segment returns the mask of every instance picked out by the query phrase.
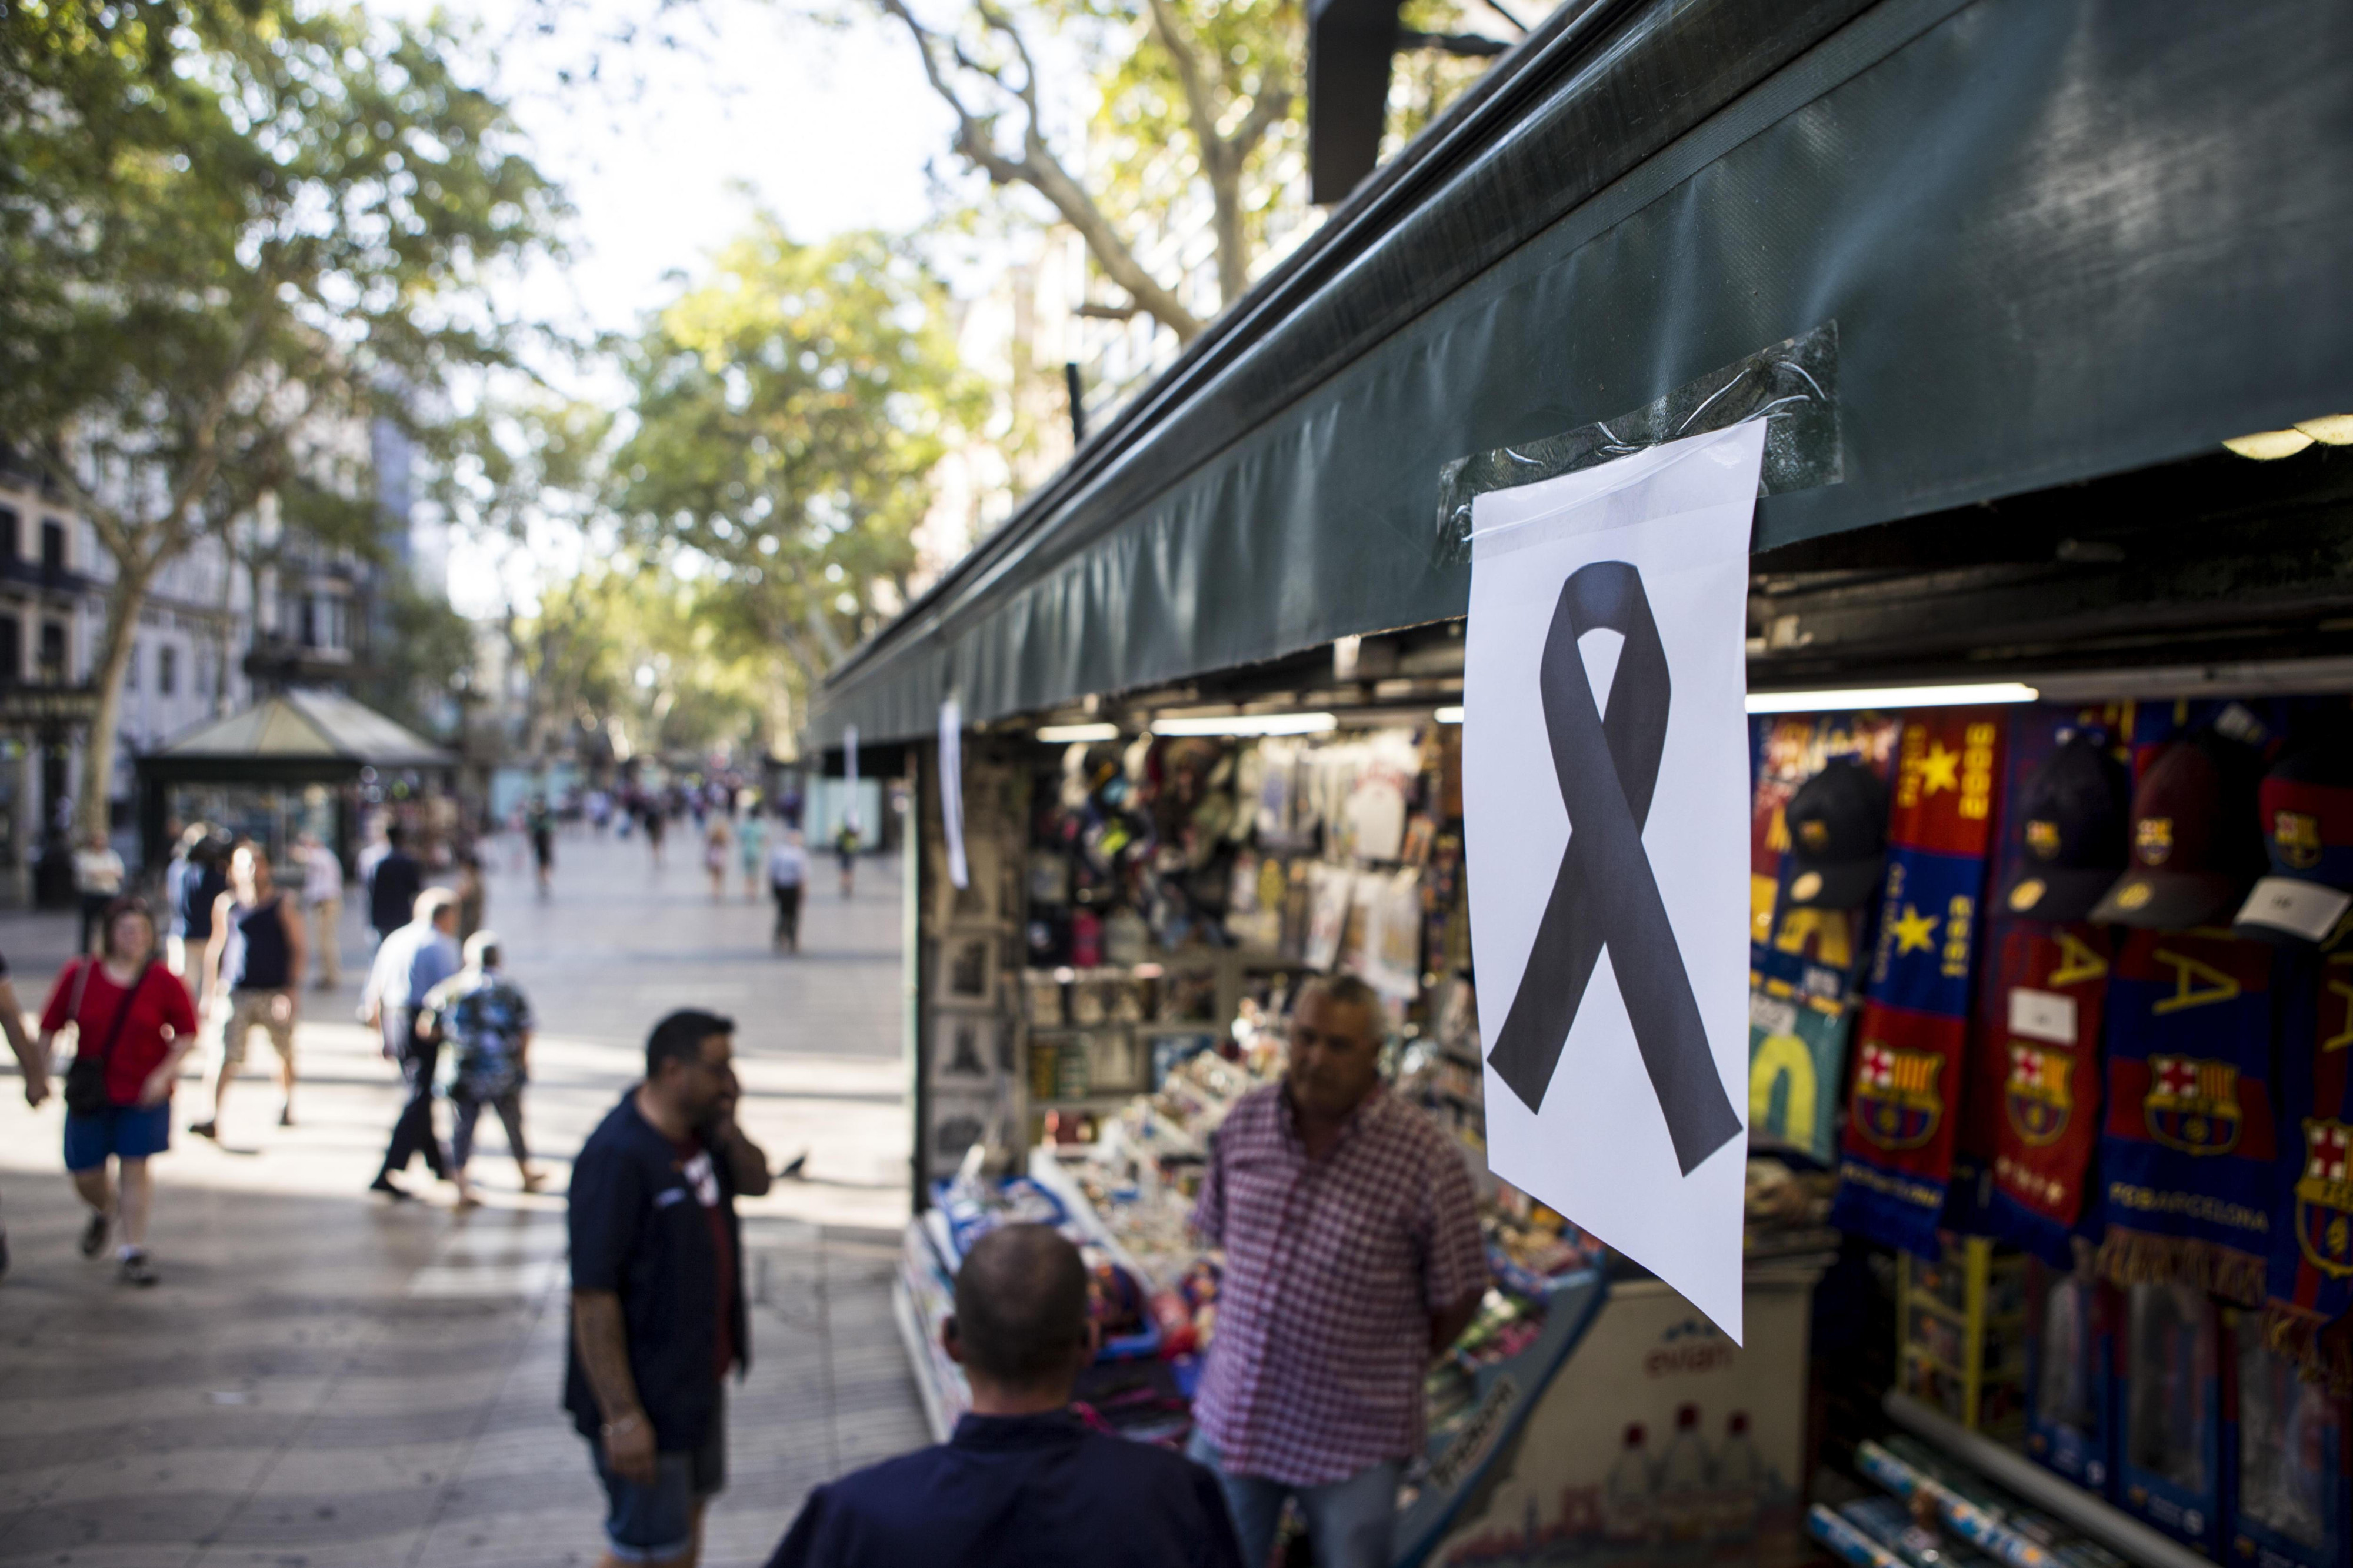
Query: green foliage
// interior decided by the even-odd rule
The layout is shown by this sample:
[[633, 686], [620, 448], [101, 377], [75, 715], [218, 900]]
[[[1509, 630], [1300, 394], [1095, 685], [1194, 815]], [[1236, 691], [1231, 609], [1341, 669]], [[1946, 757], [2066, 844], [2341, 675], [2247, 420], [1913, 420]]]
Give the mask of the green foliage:
[[929, 475], [982, 405], [956, 364], [944, 289], [905, 248], [868, 232], [803, 246], [766, 216], [718, 256], [712, 273], [659, 312], [630, 353], [634, 427], [613, 458], [608, 494], [630, 541], [693, 587], [699, 614], [738, 649], [781, 648], [789, 684], [805, 690], [848, 645], [871, 627], [873, 615], [903, 604], [915, 558], [913, 533], [930, 504]]
[[448, 732], [448, 700], [470, 700], [477, 683], [474, 624], [451, 607], [446, 596], [423, 590], [401, 574], [386, 583], [390, 646], [374, 649], [377, 669], [359, 696], [375, 709], [420, 733], [447, 742], [459, 738]]

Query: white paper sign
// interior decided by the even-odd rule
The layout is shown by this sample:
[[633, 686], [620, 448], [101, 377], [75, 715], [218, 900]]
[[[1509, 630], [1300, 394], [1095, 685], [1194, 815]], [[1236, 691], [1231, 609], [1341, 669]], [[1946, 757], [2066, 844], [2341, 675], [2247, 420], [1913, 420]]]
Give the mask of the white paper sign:
[[2009, 1032], [2016, 1036], [2064, 1046], [2076, 1044], [2077, 1007], [2074, 997], [2025, 987], [2013, 987], [2009, 994], [2008, 1009]]
[[955, 887], [962, 890], [970, 885], [965, 844], [961, 764], [961, 721], [959, 700], [952, 694], [942, 701], [939, 712], [938, 752], [941, 773], [941, 795], [949, 876]]
[[1482, 495], [1474, 503], [1463, 743], [1463, 782], [1491, 1167], [1498, 1173], [1658, 1275], [1736, 1341], [1742, 1332], [1746, 1082], [1747, 1069], [1749, 787], [1744, 651], [1750, 526], [1766, 431], [1759, 422], [1686, 439], [1545, 482]]

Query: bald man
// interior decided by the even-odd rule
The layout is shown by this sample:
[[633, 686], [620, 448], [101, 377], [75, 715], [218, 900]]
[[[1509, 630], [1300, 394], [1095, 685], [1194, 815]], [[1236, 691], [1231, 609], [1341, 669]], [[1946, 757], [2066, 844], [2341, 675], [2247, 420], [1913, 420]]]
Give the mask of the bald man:
[[1218, 1483], [1207, 1470], [1173, 1452], [1092, 1432], [1068, 1408], [1076, 1379], [1095, 1355], [1099, 1337], [1090, 1316], [1087, 1273], [1075, 1247], [1050, 1227], [1018, 1224], [993, 1230], [972, 1247], [955, 1280], [954, 1316], [942, 1328], [943, 1347], [965, 1373], [972, 1404], [949, 1442], [854, 1473], [813, 1492], [767, 1568], [1240, 1568], [1239, 1547]]

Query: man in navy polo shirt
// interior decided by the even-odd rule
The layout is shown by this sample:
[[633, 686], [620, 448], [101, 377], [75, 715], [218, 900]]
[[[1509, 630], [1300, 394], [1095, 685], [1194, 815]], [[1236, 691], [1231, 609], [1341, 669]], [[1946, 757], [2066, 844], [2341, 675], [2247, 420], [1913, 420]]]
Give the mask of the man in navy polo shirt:
[[965, 1369], [972, 1403], [950, 1442], [856, 1472], [814, 1491], [767, 1568], [1241, 1568], [1234, 1528], [1217, 1480], [1207, 1469], [1171, 1451], [1091, 1431], [1069, 1408], [1075, 1380], [1094, 1357], [1099, 1337], [1090, 1317], [1087, 1273], [1076, 1247], [1049, 1227], [1018, 1224], [992, 1230], [972, 1247], [956, 1277], [954, 1315], [943, 1328], [943, 1348]]
[[739, 1086], [732, 1068], [732, 1020], [686, 1009], [662, 1019], [647, 1041], [647, 1077], [607, 1116], [576, 1157], [570, 1190], [570, 1240], [573, 1273], [572, 1342], [565, 1402], [591, 1450], [608, 1497], [606, 1563], [692, 1568], [699, 1559], [703, 1510], [725, 1480], [725, 1427], [721, 1384], [730, 1368], [748, 1369], [749, 1351], [734, 1194], [760, 1195], [771, 1185], [765, 1154], [734, 1123]]

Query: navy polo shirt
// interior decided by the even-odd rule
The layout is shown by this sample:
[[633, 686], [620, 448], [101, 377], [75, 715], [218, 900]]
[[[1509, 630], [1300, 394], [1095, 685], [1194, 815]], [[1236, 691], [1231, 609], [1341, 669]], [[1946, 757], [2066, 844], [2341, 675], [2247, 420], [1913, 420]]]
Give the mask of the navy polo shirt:
[[1241, 1568], [1240, 1547], [1219, 1486], [1208, 1470], [1172, 1451], [1095, 1433], [1068, 1412], [1026, 1416], [965, 1415], [949, 1442], [858, 1471], [814, 1490], [767, 1568], [903, 1568], [910, 1564], [987, 1568]]
[[[712, 1158], [729, 1257], [723, 1271], [713, 1226], [686, 1170], [686, 1156], [638, 1111], [633, 1088], [591, 1135], [575, 1160], [569, 1190], [569, 1234], [574, 1290], [612, 1290], [621, 1301], [631, 1372], [660, 1450], [691, 1452], [703, 1445], [718, 1405], [722, 1277], [730, 1283], [725, 1310], [738, 1371], [750, 1365], [747, 1320], [742, 1287], [741, 1238], [724, 1159]], [[603, 1418], [579, 1355], [575, 1329], [566, 1377], [565, 1405], [583, 1436], [596, 1436]]]

